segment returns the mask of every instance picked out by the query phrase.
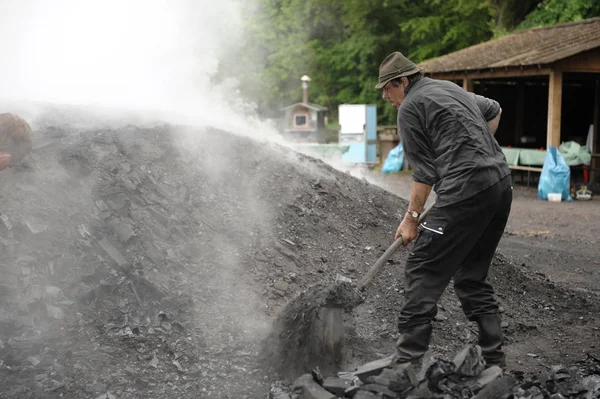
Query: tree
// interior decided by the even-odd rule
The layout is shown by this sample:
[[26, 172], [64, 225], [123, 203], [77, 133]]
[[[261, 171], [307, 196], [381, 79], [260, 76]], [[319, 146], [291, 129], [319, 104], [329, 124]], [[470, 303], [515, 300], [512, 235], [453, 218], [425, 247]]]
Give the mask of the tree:
[[312, 77], [310, 100], [325, 105], [336, 115], [338, 103], [376, 103], [383, 105], [379, 92], [374, 89], [376, 83], [379, 63], [390, 52], [397, 49], [406, 39], [399, 40], [398, 23], [405, 1], [371, 0], [348, 0], [341, 2], [332, 2], [328, 0], [259, 0], [257, 4], [245, 4], [246, 25], [244, 38], [239, 47], [231, 52], [231, 56], [222, 61], [221, 78], [229, 76], [242, 76], [240, 88], [244, 96], [249, 97], [258, 104], [259, 111], [264, 114], [275, 114], [278, 109], [301, 99], [300, 77], [306, 73]]
[[535, 7], [543, 0], [490, 0], [490, 5], [492, 6], [495, 23], [495, 27], [494, 28], [497, 33], [504, 33], [510, 31], [523, 21], [526, 16], [535, 9]]
[[306, 74], [311, 76], [310, 101], [327, 106], [332, 117], [337, 116], [337, 106], [342, 103], [365, 103], [377, 105], [379, 124], [396, 124], [396, 111], [381, 99], [381, 92], [374, 89], [377, 79], [379, 63], [392, 51], [401, 51], [416, 63], [461, 49], [509, 32], [517, 26], [521, 29], [530, 27], [578, 20], [600, 15], [600, 2], [596, 0], [348, 0], [341, 1], [320, 0], [238, 0], [244, 9], [245, 22], [243, 40], [221, 62], [219, 78], [238, 77], [241, 96], [255, 102], [261, 115], [276, 116], [280, 109], [301, 99], [300, 77]]
[[492, 17], [492, 9], [488, 0], [423, 0], [418, 6], [414, 5], [410, 14], [415, 15], [400, 25], [403, 33], [409, 34], [410, 40], [410, 48], [409, 57], [417, 62], [436, 57], [490, 39], [493, 34], [491, 27]]
[[579, 21], [585, 19], [600, 16], [600, 2], [597, 0], [571, 0], [567, 1], [561, 0], [544, 0], [538, 4], [534, 11], [528, 14], [524, 21], [518, 25], [518, 29], [525, 29], [540, 26], [544, 26], [575, 21]]

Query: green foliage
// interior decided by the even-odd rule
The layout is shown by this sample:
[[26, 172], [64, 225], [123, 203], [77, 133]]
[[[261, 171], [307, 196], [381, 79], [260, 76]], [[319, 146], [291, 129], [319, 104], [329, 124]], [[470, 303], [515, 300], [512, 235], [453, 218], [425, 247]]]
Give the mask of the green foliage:
[[532, 11], [518, 27], [518, 29], [526, 29], [539, 26], [545, 26], [568, 22], [577, 21], [600, 16], [600, 2], [597, 0], [545, 0], [538, 4], [534, 11]]
[[525, 17], [528, 14], [535, 9], [536, 5], [540, 3], [543, 0], [489, 0], [494, 18], [494, 23], [492, 28], [495, 33], [495, 37], [509, 32], [517, 26]]
[[410, 47], [409, 58], [417, 62], [455, 51], [486, 40], [490, 39], [492, 35], [491, 26], [493, 11], [488, 2], [483, 0], [424, 0], [418, 9], [413, 10], [416, 15], [401, 25], [402, 32], [410, 36]]
[[520, 28], [578, 20], [600, 15], [600, 3], [596, 0], [345, 0], [240, 0], [245, 22], [243, 40], [221, 63], [219, 78], [235, 77], [239, 79], [241, 95], [257, 104], [259, 112], [268, 116], [278, 115], [281, 108], [301, 100], [302, 96], [300, 77], [306, 74], [311, 77], [309, 101], [329, 107], [330, 120], [335, 120], [338, 105], [344, 103], [377, 104], [379, 124], [396, 124], [396, 110], [381, 99], [381, 91], [373, 89], [377, 82], [379, 64], [392, 51], [401, 51], [416, 63], [467, 47], [509, 32], [516, 26]]
[[223, 76], [243, 76], [240, 86], [243, 95], [255, 101], [263, 114], [274, 115], [280, 108], [301, 100], [300, 77], [307, 74], [311, 77], [310, 101], [327, 106], [330, 110], [330, 115], [336, 115], [338, 103], [377, 103], [383, 110], [385, 105], [381, 99], [381, 93], [375, 89], [379, 64], [387, 54], [397, 49], [402, 40], [398, 40], [400, 13], [404, 1], [372, 0], [348, 0], [344, 1], [314, 0], [258, 0], [257, 4], [245, 6], [244, 13], [248, 16], [244, 40], [228, 59], [224, 60], [221, 67]]

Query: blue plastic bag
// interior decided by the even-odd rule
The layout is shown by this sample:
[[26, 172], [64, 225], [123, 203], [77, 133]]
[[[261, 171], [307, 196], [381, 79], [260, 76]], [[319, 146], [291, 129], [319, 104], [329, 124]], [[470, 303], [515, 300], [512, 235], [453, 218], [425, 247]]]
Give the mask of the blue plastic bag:
[[548, 193], [561, 193], [563, 201], [571, 201], [570, 192], [570, 169], [563, 157], [556, 147], [550, 146], [548, 150], [544, 163], [541, 174], [538, 187], [538, 199], [548, 200]]
[[400, 171], [403, 165], [404, 153], [402, 144], [399, 145], [392, 149], [389, 153], [386, 159], [382, 168], [382, 174], [389, 174]]

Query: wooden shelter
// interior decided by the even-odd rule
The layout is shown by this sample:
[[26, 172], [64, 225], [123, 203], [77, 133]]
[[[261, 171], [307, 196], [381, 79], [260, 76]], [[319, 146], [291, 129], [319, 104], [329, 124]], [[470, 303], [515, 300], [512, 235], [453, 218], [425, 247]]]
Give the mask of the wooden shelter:
[[592, 153], [596, 168], [600, 167], [599, 151], [600, 107], [600, 17], [577, 22], [520, 31], [424, 62], [419, 65], [428, 77], [455, 81], [466, 89], [499, 101], [503, 110], [502, 122], [496, 136], [500, 145], [530, 148], [538, 148], [553, 146], [559, 147], [562, 142], [573, 140], [585, 146], [588, 141], [588, 133], [592, 128], [593, 144]]

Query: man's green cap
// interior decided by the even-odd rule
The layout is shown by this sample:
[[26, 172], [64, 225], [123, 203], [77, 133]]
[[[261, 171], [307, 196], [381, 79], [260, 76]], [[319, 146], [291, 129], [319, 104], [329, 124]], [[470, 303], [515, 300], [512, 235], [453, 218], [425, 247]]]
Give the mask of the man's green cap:
[[379, 67], [379, 83], [374, 87], [377, 89], [381, 89], [390, 81], [396, 78], [412, 75], [420, 71], [420, 70], [413, 62], [408, 59], [400, 52], [394, 52], [386, 57]]

